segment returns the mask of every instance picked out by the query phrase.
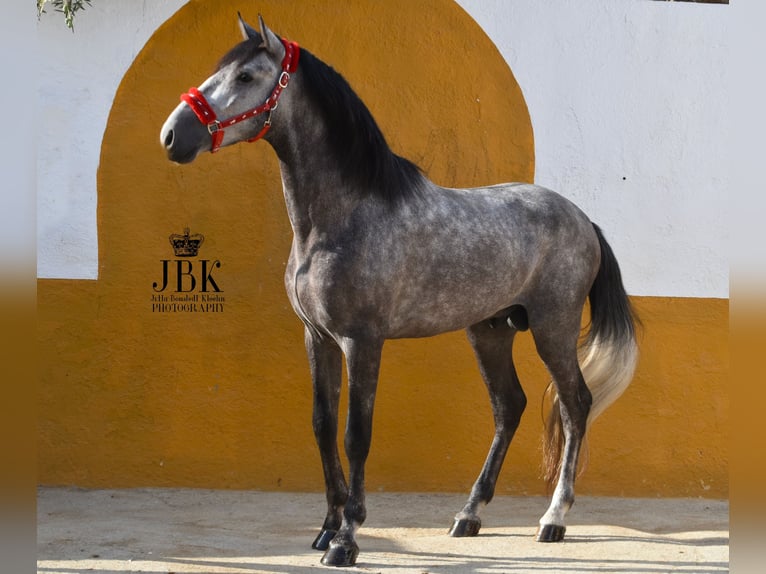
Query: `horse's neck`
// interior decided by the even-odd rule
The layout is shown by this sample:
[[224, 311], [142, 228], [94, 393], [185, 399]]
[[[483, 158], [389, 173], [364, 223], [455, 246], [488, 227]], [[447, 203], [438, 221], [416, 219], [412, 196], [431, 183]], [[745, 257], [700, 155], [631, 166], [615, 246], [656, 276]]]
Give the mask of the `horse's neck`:
[[[351, 213], [359, 201], [358, 194], [346, 188], [342, 168], [328, 151], [326, 140], [329, 130], [315, 114], [313, 123], [306, 122], [305, 117], [289, 117], [269, 139], [280, 161], [280, 168], [287, 211], [296, 240], [303, 243], [312, 235], [322, 235], [333, 230]], [[303, 115], [313, 115], [307, 107], [295, 104], [293, 109], [285, 105], [288, 110], [299, 109]]]
[[307, 244], [312, 237], [325, 236], [332, 233], [348, 216], [353, 211], [360, 200], [352, 193], [346, 190], [340, 173], [327, 168], [327, 164], [319, 155], [321, 147], [313, 146], [314, 152], [310, 157], [292, 162], [281, 160], [280, 165], [286, 207], [296, 241], [301, 244]]

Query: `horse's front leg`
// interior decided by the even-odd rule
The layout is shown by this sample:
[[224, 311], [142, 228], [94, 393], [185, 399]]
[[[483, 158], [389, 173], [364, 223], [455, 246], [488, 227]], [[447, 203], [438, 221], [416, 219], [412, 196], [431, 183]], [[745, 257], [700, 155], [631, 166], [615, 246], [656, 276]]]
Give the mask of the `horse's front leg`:
[[340, 528], [342, 520], [342, 513], [348, 497], [348, 489], [340, 462], [337, 444], [338, 409], [341, 381], [342, 355], [340, 349], [332, 339], [319, 337], [307, 328], [305, 334], [305, 343], [312, 376], [314, 397], [313, 408], [313, 428], [321, 457], [324, 475], [327, 501], [327, 514], [319, 534], [312, 544], [312, 548], [323, 551], [327, 550], [329, 543]]
[[359, 549], [355, 539], [356, 532], [366, 518], [364, 479], [364, 467], [369, 452], [372, 432], [372, 419], [382, 348], [382, 341], [345, 340], [343, 345], [348, 373], [349, 395], [349, 402], [345, 441], [345, 448], [349, 463], [349, 493], [340, 530], [330, 543], [329, 547], [322, 559], [323, 564], [333, 566], [350, 566], [355, 564]]

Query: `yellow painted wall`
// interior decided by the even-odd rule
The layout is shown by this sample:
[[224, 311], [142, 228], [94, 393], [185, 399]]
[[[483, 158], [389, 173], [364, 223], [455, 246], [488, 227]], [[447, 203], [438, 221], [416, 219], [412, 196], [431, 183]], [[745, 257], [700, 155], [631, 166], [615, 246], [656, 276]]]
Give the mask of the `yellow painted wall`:
[[[238, 40], [235, 23], [236, 1], [191, 1], [157, 31], [126, 74], [117, 93], [103, 141], [98, 179], [99, 281], [38, 280], [39, 384], [39, 482], [97, 487], [170, 486], [308, 490], [322, 489], [321, 469], [311, 430], [311, 388], [302, 342], [302, 326], [289, 307], [281, 278], [291, 241], [276, 160], [267, 143], [236, 146], [182, 167], [168, 163], [158, 142], [159, 128], [181, 92], [206, 77], [221, 54]], [[523, 96], [506, 63], [478, 26], [458, 6], [449, 0], [330, 3], [270, 1], [258, 5], [274, 31], [300, 42], [344, 74], [371, 109], [395, 150], [418, 162], [438, 184], [461, 186], [534, 178], [533, 134]], [[577, 490], [584, 494], [726, 496], [728, 427], [728, 302], [724, 300], [633, 298], [643, 318], [642, 360], [633, 386], [596, 424], [590, 438], [590, 465]], [[368, 476], [369, 489], [467, 491], [480, 468], [493, 434], [488, 400], [469, 347], [461, 332], [426, 340], [389, 342], [385, 348]], [[222, 262], [212, 273], [224, 299], [222, 312], [162, 313], [152, 310], [153, 283], [161, 280], [162, 260], [175, 259], [166, 237], [185, 228], [206, 235], [198, 258], [192, 259], [196, 273], [202, 259]], [[540, 400], [547, 378], [528, 336], [519, 336], [515, 354], [530, 406], [511, 449], [497, 492], [539, 494]]]

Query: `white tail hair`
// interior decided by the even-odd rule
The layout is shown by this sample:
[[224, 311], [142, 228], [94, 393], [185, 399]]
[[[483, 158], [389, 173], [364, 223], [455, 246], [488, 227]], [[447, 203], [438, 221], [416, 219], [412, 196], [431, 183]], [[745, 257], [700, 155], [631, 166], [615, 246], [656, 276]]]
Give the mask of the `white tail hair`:
[[[633, 377], [638, 360], [638, 350], [635, 331], [636, 318], [623, 285], [619, 268], [615, 257], [599, 228], [594, 225], [601, 247], [601, 264], [589, 294], [591, 317], [590, 331], [578, 353], [581, 372], [593, 399], [588, 416], [586, 430], [628, 387]], [[551, 402], [543, 445], [544, 477], [549, 486], [553, 485], [559, 473], [564, 439], [558, 398], [553, 383], [546, 390], [544, 400]]]

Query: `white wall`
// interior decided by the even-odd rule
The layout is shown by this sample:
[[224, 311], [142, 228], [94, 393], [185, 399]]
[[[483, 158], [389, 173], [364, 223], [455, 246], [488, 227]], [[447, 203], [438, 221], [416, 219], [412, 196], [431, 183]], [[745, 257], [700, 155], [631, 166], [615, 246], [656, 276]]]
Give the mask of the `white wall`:
[[508, 62], [525, 95], [533, 125], [536, 148], [536, 182], [562, 192], [576, 202], [604, 229], [620, 260], [628, 289], [632, 294], [707, 297], [728, 297], [727, 236], [728, 232], [726, 140], [727, 93], [726, 88], [730, 10], [728, 6], [630, 0], [589, 0], [583, 3], [566, 0], [458, 0], [490, 36]]
[[[34, 7], [29, 3], [26, 7], [19, 3], [5, 4], [3, 15], [0, 19], [0, 78], [0, 109], [3, 115], [2, 126], [4, 132], [0, 140], [0, 206], [0, 290], [5, 300], [7, 295], [6, 289], [10, 286], [15, 290], [21, 285], [34, 293], [35, 208], [34, 203], [36, 181], [35, 152], [37, 142], [36, 95], [37, 70], [34, 65], [37, 61], [35, 47]], [[4, 327], [2, 331], [11, 332]]]
[[39, 102], [39, 138], [37, 164], [37, 237], [38, 277], [51, 278], [96, 279], [98, 271], [98, 252], [96, 210], [97, 201], [96, 178], [102, 137], [117, 87], [136, 56], [155, 30], [187, 0], [95, 0], [92, 6], [78, 13], [75, 19], [75, 34], [65, 27], [62, 16], [49, 7], [37, 26], [40, 59]]
[[[638, 295], [706, 297], [728, 297], [728, 178], [726, 157], [727, 101], [726, 82], [731, 6], [633, 0], [457, 0], [488, 34], [510, 65], [524, 93], [532, 118], [536, 149], [536, 182], [557, 190], [574, 200], [603, 228], [619, 257], [629, 292]], [[101, 0], [79, 16], [74, 36], [51, 14], [38, 23], [38, 38], [44, 56], [39, 92], [42, 125], [38, 153], [38, 276], [94, 279], [97, 275], [96, 174], [100, 144], [111, 102], [120, 79], [152, 32], [183, 4], [184, 0], [143, 1], [138, 11], [135, 2], [110, 2]]]

